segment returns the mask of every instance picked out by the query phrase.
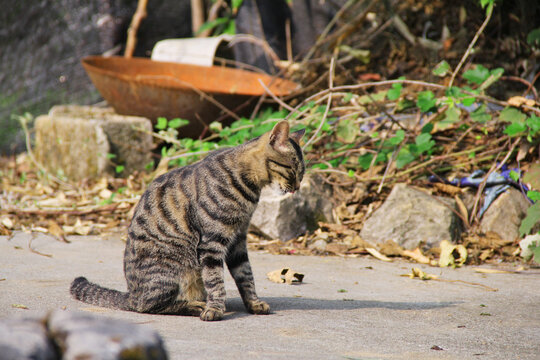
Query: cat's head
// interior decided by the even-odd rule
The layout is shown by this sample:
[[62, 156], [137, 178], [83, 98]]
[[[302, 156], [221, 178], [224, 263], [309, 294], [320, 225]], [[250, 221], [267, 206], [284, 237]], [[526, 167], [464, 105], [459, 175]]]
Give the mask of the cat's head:
[[299, 188], [305, 172], [305, 166], [302, 151], [299, 144], [301, 139], [305, 132], [305, 129], [290, 133], [289, 125], [287, 121], [281, 121], [275, 125], [268, 138], [268, 147], [266, 164], [271, 184], [275, 186], [277, 185], [282, 192], [294, 193]]

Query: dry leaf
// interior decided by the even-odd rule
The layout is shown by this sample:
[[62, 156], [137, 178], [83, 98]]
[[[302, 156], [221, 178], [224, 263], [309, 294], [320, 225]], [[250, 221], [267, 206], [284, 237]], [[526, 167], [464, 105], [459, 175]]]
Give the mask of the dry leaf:
[[304, 274], [298, 273], [289, 268], [284, 268], [282, 269], [276, 270], [268, 273], [267, 275], [268, 279], [274, 282], [279, 283], [286, 283], [290, 285], [295, 284], [302, 283], [304, 276]]
[[507, 101], [509, 105], [516, 107], [520, 107], [523, 105], [529, 106], [531, 107], [535, 106], [536, 102], [532, 99], [528, 99], [524, 97], [520, 96], [514, 96], [510, 98]]
[[8, 229], [12, 229], [13, 227], [13, 221], [8, 217], [3, 217], [1, 221], [1, 223], [4, 227]]
[[395, 241], [391, 240], [387, 240], [386, 242], [379, 246], [379, 252], [387, 256], [401, 256], [403, 253], [403, 248], [396, 243]]
[[66, 234], [87, 235], [91, 232], [91, 226], [87, 225], [83, 225], [83, 224], [80, 219], [77, 219], [77, 220], [74, 226], [69, 226], [65, 225], [64, 224], [63, 229]]
[[366, 248], [365, 250], [374, 257], [380, 260], [387, 262], [392, 262], [392, 259], [391, 259], [384, 255], [380, 253], [380, 252], [373, 248]]
[[48, 232], [52, 235], [65, 242], [69, 242], [65, 239], [65, 234], [62, 228], [55, 221], [51, 219], [48, 224]]
[[452, 245], [449, 241], [445, 240], [440, 243], [441, 252], [439, 262], [440, 267], [452, 266], [453, 267], [460, 266], [466, 262], [467, 256], [467, 252], [466, 248], [462, 245]]
[[26, 306], [21, 304], [12, 304], [11, 306], [14, 308], [23, 309], [27, 310], [30, 309]]
[[113, 192], [107, 189], [103, 189], [99, 192], [98, 196], [103, 199], [108, 199], [112, 196]]
[[426, 256], [422, 254], [420, 248], [416, 248], [414, 251], [406, 250], [403, 251], [403, 255], [410, 258], [415, 261], [422, 264], [431, 264], [431, 260]]
[[66, 196], [64, 192], [59, 192], [57, 196], [55, 197], [45, 199], [37, 202], [38, 207], [62, 207], [67, 205], [70, 204], [70, 201], [66, 199]]
[[432, 280], [437, 279], [437, 276], [432, 274], [428, 274], [418, 268], [412, 268], [411, 273], [409, 274], [403, 274], [399, 276], [404, 276], [408, 277], [412, 279], [414, 278], [418, 278], [422, 280]]

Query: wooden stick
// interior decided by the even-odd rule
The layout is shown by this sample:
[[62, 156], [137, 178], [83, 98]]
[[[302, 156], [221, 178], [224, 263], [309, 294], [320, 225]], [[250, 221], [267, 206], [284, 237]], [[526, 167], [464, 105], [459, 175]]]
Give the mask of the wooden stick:
[[137, 41], [136, 35], [141, 22], [147, 15], [146, 9], [148, 0], [139, 0], [136, 11], [133, 16], [132, 20], [128, 29], [128, 35], [124, 57], [127, 58], [131, 58], [135, 49]]

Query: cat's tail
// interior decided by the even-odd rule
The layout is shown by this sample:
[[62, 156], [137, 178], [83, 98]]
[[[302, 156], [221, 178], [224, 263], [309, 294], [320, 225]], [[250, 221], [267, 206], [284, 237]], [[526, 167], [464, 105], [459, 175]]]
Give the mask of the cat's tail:
[[121, 310], [132, 310], [129, 304], [128, 299], [129, 293], [102, 287], [101, 286], [90, 282], [84, 277], [78, 277], [71, 283], [70, 292], [73, 297], [78, 300], [92, 305]]

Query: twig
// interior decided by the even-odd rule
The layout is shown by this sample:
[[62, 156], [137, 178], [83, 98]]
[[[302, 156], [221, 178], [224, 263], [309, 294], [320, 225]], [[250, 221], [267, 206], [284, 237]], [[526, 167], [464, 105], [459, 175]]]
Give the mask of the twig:
[[[356, 90], [368, 87], [385, 86], [395, 84], [399, 84], [416, 85], [441, 90], [446, 90], [449, 88], [443, 85], [416, 80], [397, 79], [393, 80], [389, 80], [374, 82], [369, 82], [352, 85], [343, 85], [325, 89], [308, 97], [298, 104], [294, 109], [295, 112], [307, 103], [318, 97], [324, 96], [330, 93]], [[466, 90], [460, 89], [460, 91], [472, 97], [506, 107], [511, 105], [508, 102], [499, 100], [483, 95], [478, 95]], [[529, 110], [540, 114], [540, 109], [538, 108], [522, 105], [523, 109]], [[293, 113], [292, 111], [287, 117], [287, 120]]]
[[275, 52], [270, 46], [266, 40], [261, 39], [249, 34], [237, 34], [229, 43], [230, 48], [239, 42], [248, 42], [253, 43], [260, 46], [270, 57], [274, 63], [278, 63], [280, 61], [279, 57]]
[[[322, 128], [326, 120], [330, 107], [332, 98], [331, 93], [328, 97], [326, 108], [318, 128], [311, 138], [304, 144], [303, 149], [304, 150], [311, 144], [318, 135]], [[333, 56], [330, 63], [329, 78], [329, 88], [332, 89], [333, 87], [333, 76], [335, 59]], [[289, 113], [291, 114], [294, 112], [292, 111]]]
[[258, 79], [259, 82], [266, 92], [268, 94], [278, 103], [283, 107], [288, 110], [290, 111], [294, 111], [294, 108], [293, 108], [284, 102], [275, 95], [264, 83], [261, 79]]
[[461, 68], [466, 60], [469, 56], [480, 35], [483, 31], [487, 25], [492, 15], [493, 11], [493, 6], [489, 5], [488, 12], [484, 21], [481, 26], [476, 33], [474, 37], [460, 61], [456, 68], [452, 74], [448, 87], [452, 87], [454, 81]]
[[50, 254], [42, 253], [36, 250], [31, 246], [32, 242], [35, 237], [34, 233], [32, 233], [28, 242], [28, 247], [31, 252], [39, 255], [47, 257], [52, 258], [52, 255]]
[[128, 31], [126, 47], [124, 57], [131, 58], [135, 49], [137, 41], [136, 35], [141, 21], [147, 16], [146, 9], [148, 0], [139, 0], [136, 11], [129, 26]]
[[[523, 95], [524, 96], [526, 96], [531, 89], [534, 85], [537, 80], [540, 76], [540, 72], [538, 72], [530, 83], [528, 88]], [[537, 96], [535, 100], [538, 100], [538, 98]]]
[[531, 90], [532, 90], [534, 97], [535, 100], [538, 99], [538, 94], [535, 87], [528, 81], [525, 79], [515, 76], [507, 75], [509, 76], [501, 76], [500, 80], [507, 80], [512, 81], [519, 82], [527, 86], [527, 92]]
[[142, 79], [167, 79], [180, 84], [189, 88], [194, 91], [199, 95], [204, 98], [236, 120], [240, 120], [239, 116], [230, 110], [211, 96], [207, 94], [193, 85], [187, 82], [180, 80], [179, 79], [169, 75], [137, 75], [136, 78], [137, 80]]

